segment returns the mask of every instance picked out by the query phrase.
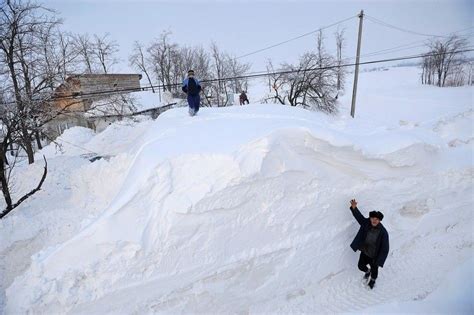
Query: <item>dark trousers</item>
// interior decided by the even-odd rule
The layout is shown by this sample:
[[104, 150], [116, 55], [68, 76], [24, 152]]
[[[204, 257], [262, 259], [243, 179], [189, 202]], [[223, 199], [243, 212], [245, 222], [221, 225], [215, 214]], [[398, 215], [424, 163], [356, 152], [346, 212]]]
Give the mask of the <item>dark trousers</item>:
[[370, 265], [371, 278], [375, 280], [378, 276], [378, 266], [375, 262], [375, 259], [369, 257], [362, 252], [361, 252], [358, 264], [358, 268], [362, 271], [367, 273], [368, 269], [367, 265]]
[[199, 94], [195, 95], [188, 94], [187, 99], [189, 107], [194, 110], [195, 114], [196, 113], [199, 111], [200, 103], [200, 96]]

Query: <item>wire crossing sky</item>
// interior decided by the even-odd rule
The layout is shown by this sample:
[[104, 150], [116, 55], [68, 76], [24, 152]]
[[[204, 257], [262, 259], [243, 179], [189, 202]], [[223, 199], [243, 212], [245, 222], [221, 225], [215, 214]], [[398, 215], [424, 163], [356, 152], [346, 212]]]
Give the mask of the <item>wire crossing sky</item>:
[[[46, 101], [73, 99], [87, 99], [87, 97], [92, 98], [98, 96], [121, 94], [125, 92], [142, 92], [154, 88], [159, 88], [175, 86], [179, 86], [183, 83], [174, 83], [165, 85], [161, 84], [141, 86], [140, 88], [135, 87], [96, 91], [87, 93], [77, 92], [69, 96], [54, 96]], [[274, 75], [282, 74], [301, 73], [318, 70], [324, 70], [343, 67], [343, 68], [356, 66], [356, 63], [348, 63], [339, 65], [323, 67], [308, 68], [292, 70], [280, 70], [271, 72], [263, 71], [239, 76], [219, 78], [220, 79], [204, 79], [199, 82], [203, 83], [207, 83], [221, 81], [227, 81], [237, 79], [246, 79], [259, 78]], [[432, 53], [430, 54], [424, 54], [401, 56], [394, 58], [390, 58], [359, 62], [359, 65], [368, 65], [384, 63], [396, 61], [410, 60], [419, 59], [423, 57], [429, 57], [433, 56], [444, 55], [444, 53]], [[466, 53], [474, 52], [474, 47], [467, 47], [467, 49], [455, 51], [451, 54]], [[15, 104], [15, 102], [11, 102], [7, 103], [0, 103], [3, 105], [8, 105]]]
[[[318, 29], [357, 15], [362, 8], [365, 14], [373, 19], [364, 23], [361, 55], [384, 50], [429, 38], [419, 34], [443, 36], [452, 32], [472, 27], [472, 12], [474, 12], [474, 1], [464, 0], [452, 0], [348, 1], [309, 1], [215, 0], [202, 1], [198, 0], [155, 1], [109, 0], [43, 0], [42, 4], [59, 12], [64, 21], [63, 28], [67, 31], [102, 35], [110, 32], [110, 38], [116, 40], [120, 46], [119, 57], [121, 61], [114, 70], [122, 73], [134, 71], [128, 66], [128, 57], [132, 50], [133, 42], [137, 40], [147, 45], [164, 31], [172, 31], [171, 40], [182, 46], [201, 46], [207, 49], [212, 42], [216, 42], [221, 49], [244, 61], [252, 63], [252, 71], [264, 69], [266, 62], [270, 57], [275, 65], [285, 62], [294, 63], [302, 53], [316, 49], [316, 33]], [[326, 49], [330, 54], [336, 51], [334, 32], [339, 28], [345, 30], [346, 45], [342, 55], [347, 58], [354, 57], [356, 49], [358, 18], [351, 18], [342, 24], [323, 30]], [[422, 45], [408, 45], [403, 53], [411, 54], [424, 53]], [[398, 55], [394, 52], [393, 57]]]

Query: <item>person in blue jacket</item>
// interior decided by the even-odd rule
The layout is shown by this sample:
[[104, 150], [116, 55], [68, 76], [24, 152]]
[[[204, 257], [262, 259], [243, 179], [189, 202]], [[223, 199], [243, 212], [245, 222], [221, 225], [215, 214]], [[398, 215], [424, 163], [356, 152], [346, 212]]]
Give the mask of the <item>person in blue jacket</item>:
[[201, 87], [200, 83], [198, 79], [194, 77], [194, 71], [189, 69], [187, 78], [183, 80], [182, 91], [187, 94], [187, 99], [189, 107], [189, 112], [190, 116], [196, 115], [199, 110], [200, 104], [200, 95]]
[[[361, 252], [358, 264], [358, 268], [365, 273], [364, 279], [368, 279], [368, 285], [372, 290], [378, 275], [378, 267], [383, 267], [384, 264], [389, 252], [389, 236], [387, 231], [381, 222], [384, 216], [380, 211], [371, 211], [369, 214], [369, 218], [366, 218], [362, 215], [357, 207], [357, 201], [354, 199], [349, 202], [351, 203], [350, 210], [357, 221], [360, 225], [359, 231], [350, 246], [355, 251], [360, 250]], [[367, 267], [368, 264], [370, 268]]]

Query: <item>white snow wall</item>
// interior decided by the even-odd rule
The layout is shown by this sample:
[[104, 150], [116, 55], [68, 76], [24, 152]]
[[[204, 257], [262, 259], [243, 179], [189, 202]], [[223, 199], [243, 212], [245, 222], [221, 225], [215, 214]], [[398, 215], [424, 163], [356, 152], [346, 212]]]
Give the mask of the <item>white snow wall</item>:
[[[293, 110], [284, 108], [278, 114], [269, 115], [258, 109], [252, 116], [221, 113], [192, 120], [182, 117], [180, 110], [167, 115], [148, 133], [130, 156], [124, 184], [104, 214], [68, 242], [37, 255], [28, 271], [16, 280], [7, 291], [7, 312], [23, 311], [46, 312], [103, 312], [216, 311], [220, 312], [314, 310], [315, 305], [326, 311], [352, 310], [373, 304], [373, 298], [381, 302], [395, 298], [403, 299], [413, 295], [413, 289], [403, 284], [407, 277], [416, 280], [418, 292], [430, 291], [450, 265], [467, 257], [466, 247], [472, 246], [472, 240], [465, 232], [473, 221], [462, 218], [472, 218], [469, 199], [465, 197], [472, 188], [472, 169], [462, 162], [456, 167], [445, 163], [446, 157], [429, 134], [421, 133], [419, 138], [406, 136], [402, 133], [386, 138], [384, 146], [356, 144], [348, 136], [326, 131], [324, 126], [302, 118], [303, 111], [289, 118], [284, 116]], [[357, 255], [348, 247], [358, 228], [348, 209], [348, 200], [356, 196], [366, 213], [374, 208], [384, 212], [392, 240], [392, 249], [385, 268], [381, 270], [377, 296], [360, 301], [359, 273], [356, 269]], [[230, 119], [254, 120], [245, 124], [238, 136], [232, 137], [232, 131], [222, 129]], [[217, 137], [228, 141], [204, 141], [219, 132], [230, 134]], [[449, 233], [450, 239], [441, 241], [443, 233]], [[265, 119], [279, 122], [265, 126]], [[193, 140], [193, 132], [199, 133], [199, 141]], [[170, 139], [183, 142], [169, 146]]]

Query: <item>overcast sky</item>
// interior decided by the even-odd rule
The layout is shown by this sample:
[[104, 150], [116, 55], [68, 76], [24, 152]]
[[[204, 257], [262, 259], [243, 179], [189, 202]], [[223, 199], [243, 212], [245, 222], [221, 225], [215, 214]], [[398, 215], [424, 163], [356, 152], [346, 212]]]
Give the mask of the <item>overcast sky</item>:
[[[235, 56], [239, 56], [311, 31], [358, 14], [362, 8], [367, 15], [402, 28], [421, 33], [442, 35], [472, 27], [460, 34], [472, 34], [474, 2], [469, 0], [437, 1], [425, 0], [403, 1], [347, 1], [191, 1], [166, 1], [44, 0], [42, 3], [47, 7], [56, 9], [64, 20], [63, 28], [68, 31], [93, 34], [110, 33], [111, 37], [120, 44], [120, 57], [123, 63], [114, 69], [118, 72], [129, 72], [127, 57], [131, 51], [133, 42], [137, 40], [146, 44], [165, 30], [171, 30], [173, 42], [184, 45], [201, 45], [207, 48], [213, 40], [223, 49]], [[363, 27], [362, 48], [361, 55], [410, 43], [422, 44], [427, 37], [404, 32], [376, 24], [365, 18]], [[241, 59], [252, 63], [252, 71], [264, 70], [266, 58], [271, 58], [277, 63], [284, 61], [293, 62], [304, 52], [315, 48], [316, 35], [310, 35], [281, 46]], [[343, 54], [349, 57], [354, 56], [357, 37], [358, 19], [354, 18], [338, 26], [346, 29], [347, 45]], [[421, 52], [422, 47], [414, 48], [364, 58], [367, 60], [408, 55]], [[333, 34], [337, 27], [333, 27], [324, 31], [328, 52], [335, 51]]]

